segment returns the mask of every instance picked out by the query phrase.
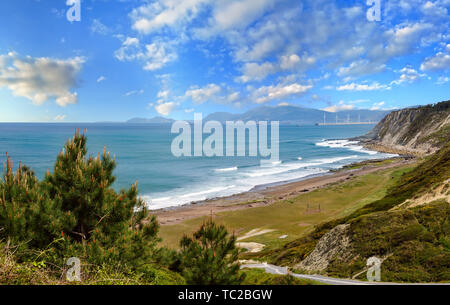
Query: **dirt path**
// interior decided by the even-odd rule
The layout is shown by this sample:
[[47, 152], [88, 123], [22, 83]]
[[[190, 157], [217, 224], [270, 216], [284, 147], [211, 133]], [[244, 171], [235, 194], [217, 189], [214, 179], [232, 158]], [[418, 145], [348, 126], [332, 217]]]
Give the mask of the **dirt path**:
[[303, 193], [307, 193], [317, 189], [325, 187], [331, 184], [348, 180], [356, 176], [360, 176], [382, 170], [400, 166], [415, 162], [415, 160], [409, 160], [399, 159], [391, 163], [380, 166], [373, 166], [369, 165], [360, 169], [352, 170], [343, 170], [321, 176], [308, 179], [265, 188], [247, 192], [227, 197], [219, 198], [186, 205], [170, 209], [155, 210], [153, 212], [158, 218], [161, 225], [172, 225], [177, 224], [189, 219], [200, 217], [227, 211], [232, 211], [253, 208], [268, 205], [281, 200], [297, 196]]

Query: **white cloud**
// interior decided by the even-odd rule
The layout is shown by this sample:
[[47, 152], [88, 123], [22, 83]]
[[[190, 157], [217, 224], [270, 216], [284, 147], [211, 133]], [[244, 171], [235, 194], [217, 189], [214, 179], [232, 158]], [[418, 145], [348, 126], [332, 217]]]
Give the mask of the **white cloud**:
[[404, 25], [400, 25], [388, 30], [384, 33], [385, 39], [380, 43], [372, 48], [369, 52], [369, 56], [373, 59], [384, 62], [388, 61], [391, 58], [406, 54], [419, 46], [422, 38], [425, 34], [433, 29], [433, 25], [428, 23], [418, 23]]
[[170, 62], [175, 61], [178, 57], [170, 43], [168, 43], [161, 41], [156, 41], [150, 44], [142, 45], [138, 39], [133, 37], [127, 37], [123, 42], [121, 48], [115, 51], [114, 56], [121, 61], [140, 61], [144, 63], [143, 69], [145, 70], [152, 71], [160, 69]]
[[356, 107], [353, 105], [349, 104], [345, 104], [345, 102], [344, 101], [340, 101], [337, 105], [334, 105], [321, 109], [328, 112], [336, 112], [348, 110], [352, 110]]
[[283, 107], [290, 106], [290, 104], [286, 102], [282, 102], [277, 105], [279, 107]]
[[185, 109], [185, 113], [191, 113], [195, 111], [195, 109], [191, 108], [187, 109]]
[[99, 83], [106, 80], [106, 77], [102, 76], [101, 76], [97, 79], [97, 83]]
[[102, 23], [98, 19], [94, 19], [91, 26], [91, 32], [103, 35], [106, 35], [110, 33], [110, 29]]
[[146, 63], [144, 67], [144, 70], [154, 71], [160, 69], [168, 63], [177, 59], [177, 54], [168, 50], [166, 45], [157, 43], [154, 43], [146, 45]]
[[[429, 15], [435, 17], [444, 17], [448, 16], [448, 10], [444, 6], [440, 6], [439, 1], [434, 2], [428, 1], [422, 5], [421, 9], [424, 14]], [[448, 6], [448, 2], [447, 0], [447, 4]]]
[[[287, 70], [295, 68], [296, 66], [300, 64], [301, 60], [299, 56], [295, 54], [291, 54], [293, 55], [286, 55], [281, 57], [280, 69]], [[314, 61], [313, 58], [312, 61]]]
[[415, 82], [421, 78], [426, 76], [426, 74], [421, 74], [410, 66], [408, 66], [398, 71], [401, 75], [399, 79], [391, 82], [391, 84], [394, 84], [399, 85], [406, 82], [409, 83]]
[[124, 96], [128, 96], [126, 97], [134, 95], [143, 94], [144, 92], [144, 90], [140, 89], [142, 90], [133, 90], [125, 93]]
[[448, 83], [450, 80], [450, 78], [448, 78], [450, 77], [440, 76], [437, 81], [436, 84], [441, 85]]
[[117, 59], [121, 61], [127, 61], [140, 60], [145, 59], [145, 55], [143, 52], [138, 39], [133, 37], [127, 37], [123, 42], [121, 48], [118, 49], [114, 54]]
[[266, 62], [261, 64], [253, 63], [246, 63], [243, 67], [243, 75], [236, 78], [236, 82], [237, 81], [245, 83], [251, 81], [260, 81], [264, 79], [270, 74], [274, 73], [278, 71], [278, 67], [277, 67], [273, 64], [269, 62]]
[[139, 45], [139, 39], [138, 39], [134, 37], [126, 37], [125, 41], [123, 43], [124, 46]]
[[187, 91], [186, 91], [185, 95], [186, 97], [190, 97], [195, 104], [201, 104], [209, 100], [211, 100], [215, 98], [221, 91], [221, 87], [215, 84], [210, 84], [205, 87], [201, 88], [197, 88], [193, 87]]
[[[387, 63], [392, 59], [418, 50], [421, 46], [434, 40], [444, 40], [447, 23], [430, 15], [431, 10], [443, 12], [443, 7], [448, 6], [448, 0], [426, 1], [422, 0], [400, 1], [386, 1], [382, 23], [367, 23], [365, 5], [361, 3], [344, 7], [337, 1], [319, 0], [289, 1], [260, 0], [148, 0], [130, 14], [133, 28], [141, 34], [152, 34], [152, 39], [166, 40], [164, 52], [166, 56], [157, 56], [161, 59], [173, 54], [175, 55], [167, 60], [158, 60], [145, 66], [150, 70], [160, 68], [176, 58], [175, 48], [178, 44], [202, 40], [207, 44], [221, 38], [221, 53], [231, 55], [234, 62], [240, 65], [242, 74], [234, 79], [240, 82], [260, 81], [269, 75], [290, 70], [302, 73], [312, 67], [313, 63], [324, 64], [326, 69], [338, 69], [338, 75], [347, 79], [385, 71]], [[146, 49], [143, 45], [140, 52], [131, 52], [145, 62]], [[419, 18], [406, 18], [405, 12], [410, 12], [414, 8]], [[309, 58], [310, 62], [303, 60], [302, 52], [314, 54], [314, 58]], [[168, 41], [177, 41], [170, 44], [173, 48], [167, 48]], [[422, 18], [424, 14], [430, 17]]]
[[58, 115], [54, 117], [54, 121], [64, 121], [66, 119], [66, 115]]
[[169, 98], [170, 92], [169, 90], [165, 90], [163, 91], [159, 91], [157, 95], [157, 97], [163, 100], [167, 100]]
[[386, 69], [386, 65], [368, 61], [368, 60], [363, 59], [365, 60], [358, 60], [353, 62], [349, 65], [348, 66], [339, 68], [338, 72], [338, 76], [345, 77], [355, 77], [365, 75], [373, 74], [377, 73], [382, 72]]
[[260, 17], [268, 10], [274, 6], [275, 0], [216, 0], [213, 5], [213, 12], [207, 26], [196, 30], [196, 35], [201, 38], [207, 39], [213, 36], [224, 32], [225, 31], [232, 31], [238, 29], [245, 29], [250, 24]]
[[226, 101], [230, 103], [232, 103], [236, 101], [240, 98], [240, 93], [238, 92], [232, 92], [234, 93], [230, 93], [226, 98]]
[[384, 90], [389, 90], [392, 88], [389, 86], [380, 84], [375, 82], [370, 85], [353, 83], [340, 86], [336, 88], [339, 91], [365, 91]]
[[425, 60], [422, 64], [420, 68], [423, 71], [428, 71], [428, 70], [432, 71], [445, 70], [450, 69], [450, 54], [447, 54], [440, 52], [435, 55], [435, 56], [427, 58]]
[[177, 104], [173, 102], [166, 102], [168, 103], [163, 103], [159, 104], [154, 107], [157, 112], [161, 115], [167, 116], [171, 113], [172, 113], [175, 108], [176, 108]]
[[383, 108], [381, 107], [385, 105], [385, 104], [384, 100], [383, 102], [375, 103], [374, 102], [373, 106], [369, 109], [373, 111], [375, 110], [379, 110]]
[[40, 105], [53, 98], [59, 106], [64, 106], [77, 103], [78, 98], [78, 94], [70, 91], [77, 85], [77, 79], [85, 59], [81, 57], [77, 57], [65, 60], [48, 58], [44, 57], [38, 58], [28, 57], [20, 57], [17, 53], [11, 52], [5, 55], [0, 55], [0, 87], [7, 87], [16, 96], [24, 97], [30, 100], [36, 105]]
[[235, 78], [235, 81], [246, 83], [252, 81], [260, 81], [265, 79], [268, 75], [276, 73], [282, 71], [291, 70], [295, 70], [302, 71], [306, 68], [311, 66], [315, 64], [315, 59], [312, 57], [305, 54], [301, 59], [297, 54], [292, 54], [290, 55], [285, 55], [281, 57], [278, 63], [265, 62], [260, 64], [252, 62], [244, 64], [242, 69], [243, 75]]
[[143, 34], [149, 34], [162, 28], [182, 24], [193, 19], [199, 12], [201, 6], [210, 0], [183, 0], [179, 1], [167, 0], [160, 0], [162, 1], [157, 1], [143, 5], [133, 10], [130, 16], [133, 22], [133, 29]]
[[287, 85], [283, 84], [279, 84], [276, 86], [263, 86], [253, 91], [252, 96], [255, 103], [260, 104], [266, 103], [271, 101], [289, 97], [294, 96], [299, 96], [304, 94], [310, 90], [314, 86], [310, 85], [303, 85], [296, 83]]

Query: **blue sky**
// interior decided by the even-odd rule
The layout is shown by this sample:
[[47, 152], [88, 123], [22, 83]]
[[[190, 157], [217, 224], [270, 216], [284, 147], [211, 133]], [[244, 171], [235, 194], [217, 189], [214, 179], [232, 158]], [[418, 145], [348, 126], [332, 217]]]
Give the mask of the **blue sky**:
[[195, 111], [206, 115], [215, 111], [241, 112], [260, 105], [281, 106], [289, 104], [333, 111], [352, 109], [389, 109], [448, 100], [450, 85], [450, 0], [380, 0], [380, 21], [368, 21], [366, 0], [341, 1], [325, 0], [157, 0], [81, 0], [81, 21], [69, 22], [65, 16], [70, 7], [65, 0], [0, 1], [0, 121], [43, 122], [123, 121], [133, 117], [151, 117], [159, 115], [180, 119], [191, 119]]

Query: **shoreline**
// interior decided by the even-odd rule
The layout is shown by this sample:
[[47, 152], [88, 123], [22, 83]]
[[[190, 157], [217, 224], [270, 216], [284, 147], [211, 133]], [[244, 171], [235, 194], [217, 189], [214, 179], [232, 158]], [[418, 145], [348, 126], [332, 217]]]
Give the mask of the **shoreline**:
[[[334, 171], [318, 174], [287, 181], [283, 181], [257, 186], [246, 192], [240, 193], [234, 195], [210, 199], [162, 209], [152, 210], [151, 213], [157, 216], [160, 225], [164, 226], [177, 224], [190, 219], [213, 215], [218, 213], [253, 208], [270, 205], [273, 203], [329, 186], [331, 184], [350, 180], [352, 177], [365, 175], [377, 171], [412, 163], [416, 159], [406, 156], [393, 157], [393, 158], [370, 160], [363, 161], [350, 164], [343, 168]], [[387, 164], [378, 165], [375, 163], [385, 162], [389, 160]], [[352, 169], [351, 167], [361, 165], [360, 168]]]

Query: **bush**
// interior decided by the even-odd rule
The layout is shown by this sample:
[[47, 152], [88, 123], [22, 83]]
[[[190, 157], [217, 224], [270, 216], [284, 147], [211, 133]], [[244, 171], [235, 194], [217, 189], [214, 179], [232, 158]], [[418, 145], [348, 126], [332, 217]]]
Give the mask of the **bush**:
[[108, 264], [123, 264], [133, 270], [138, 271], [153, 260], [157, 252], [156, 245], [159, 240], [157, 236], [159, 226], [155, 217], [151, 217], [143, 201], [139, 198], [136, 184], [129, 189], [116, 192], [112, 187], [115, 180], [113, 173], [116, 164], [106, 151], [97, 157], [87, 156], [86, 144], [87, 140], [84, 134], [76, 132], [73, 138], [67, 142], [56, 161], [53, 173], [47, 173], [43, 181], [39, 181], [27, 167], [20, 165], [15, 173], [11, 161], [8, 157], [3, 177], [0, 181], [0, 239], [7, 240], [11, 244], [17, 245], [16, 256], [21, 261], [43, 260], [61, 266], [68, 257], [77, 256], [84, 262], [97, 265]]
[[236, 285], [241, 283], [244, 277], [239, 271], [239, 264], [237, 263], [239, 252], [235, 244], [236, 239], [235, 236], [228, 237], [228, 233], [224, 226], [216, 224], [210, 220], [201, 226], [199, 230], [193, 234], [193, 237], [184, 236], [180, 242], [181, 250], [180, 255], [182, 272], [187, 284], [200, 285]]

